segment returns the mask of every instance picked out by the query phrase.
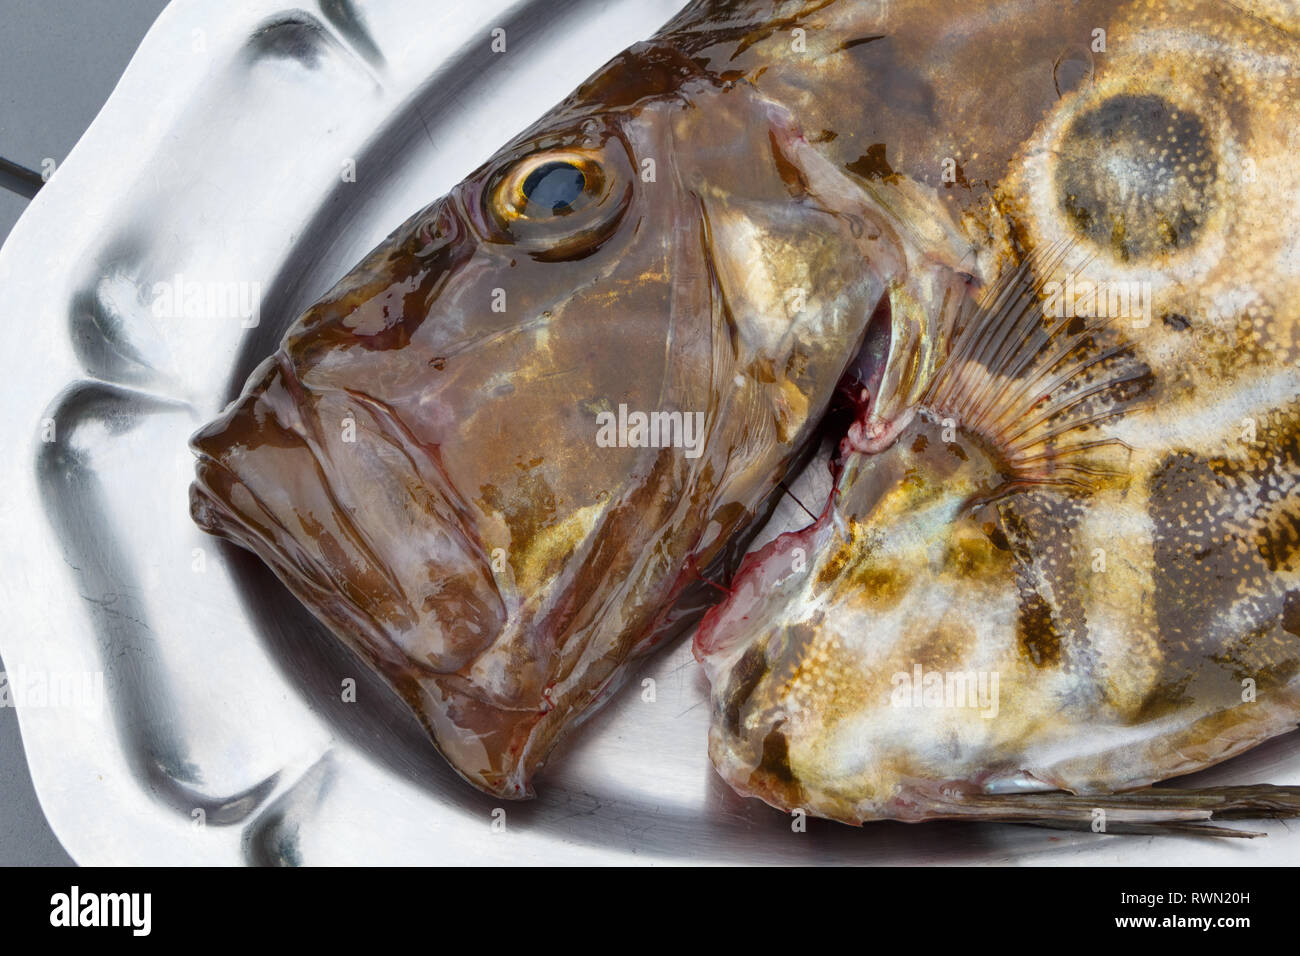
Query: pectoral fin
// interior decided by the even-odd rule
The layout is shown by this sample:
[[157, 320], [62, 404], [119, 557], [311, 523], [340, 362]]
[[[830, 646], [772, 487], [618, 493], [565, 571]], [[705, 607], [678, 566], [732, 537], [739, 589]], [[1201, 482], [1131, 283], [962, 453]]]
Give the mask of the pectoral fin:
[[1124, 476], [1122, 445], [1103, 426], [1140, 405], [1151, 378], [1151, 370], [1132, 356], [1132, 342], [1107, 318], [1082, 317], [1054, 308], [1051, 290], [1071, 259], [1070, 242], [1042, 249], [999, 277], [976, 306], [968, 304], [950, 332], [954, 344], [921, 403], [981, 439], [1000, 457], [1006, 473], [1024, 484], [1053, 484], [1084, 488]]

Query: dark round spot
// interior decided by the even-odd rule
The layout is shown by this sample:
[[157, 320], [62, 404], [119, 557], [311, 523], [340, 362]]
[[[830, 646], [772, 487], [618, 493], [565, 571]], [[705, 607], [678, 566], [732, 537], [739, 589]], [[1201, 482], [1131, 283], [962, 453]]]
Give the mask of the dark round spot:
[[1140, 259], [1194, 246], [1211, 210], [1216, 161], [1210, 136], [1200, 117], [1177, 108], [1158, 95], [1115, 95], [1075, 119], [1065, 136], [1055, 170], [1055, 182], [1060, 203], [1079, 234], [1108, 249], [1121, 260]]
[[584, 173], [574, 165], [564, 162], [550, 162], [540, 166], [528, 175], [522, 187], [523, 194], [530, 203], [554, 214], [563, 214], [571, 211], [574, 204], [583, 194], [586, 187], [586, 179]]

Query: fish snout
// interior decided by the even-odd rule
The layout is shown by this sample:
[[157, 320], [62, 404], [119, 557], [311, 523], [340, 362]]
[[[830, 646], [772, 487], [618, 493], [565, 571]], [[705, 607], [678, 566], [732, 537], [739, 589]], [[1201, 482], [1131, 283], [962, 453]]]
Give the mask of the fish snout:
[[456, 493], [429, 458], [376, 403], [307, 389], [282, 353], [262, 367], [257, 385], [191, 440], [199, 459], [191, 496], [191, 512], [198, 526], [255, 552], [267, 562], [287, 587], [317, 612], [374, 667], [400, 687], [415, 675], [455, 672], [497, 638], [507, 614], [475, 530], [466, 523]]

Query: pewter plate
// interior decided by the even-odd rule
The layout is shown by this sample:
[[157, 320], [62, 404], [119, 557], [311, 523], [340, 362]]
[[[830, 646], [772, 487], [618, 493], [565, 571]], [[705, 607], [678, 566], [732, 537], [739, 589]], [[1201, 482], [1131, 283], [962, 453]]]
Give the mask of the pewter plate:
[[[706, 759], [707, 685], [683, 644], [646, 663], [623, 693], [560, 746], [529, 804], [503, 804], [471, 790], [440, 761], [398, 701], [332, 640], [256, 560], [203, 535], [188, 520], [189, 434], [228, 402], [289, 322], [409, 214], [452, 185], [620, 49], [655, 32], [681, 0], [484, 0], [464, 5], [424, 0], [325, 0], [291, 9], [270, 0], [174, 0], [154, 26], [101, 114], [13, 231], [0, 254], [0, 308], [5, 322], [1, 587], [6, 611], [0, 643], [11, 686], [24, 686], [18, 717], [41, 805], [66, 849], [82, 864], [775, 863], [1272, 863], [1294, 861], [1300, 846], [1282, 823], [1264, 824], [1268, 840], [1222, 842], [1069, 834], [999, 825], [877, 824], [859, 830], [813, 820], [799, 833], [782, 814], [731, 793]], [[1300, 741], [1292, 734], [1195, 781], [1300, 783]], [[491, 50], [493, 29], [505, 29], [506, 53]], [[347, 678], [357, 680], [355, 703], [341, 692]]]

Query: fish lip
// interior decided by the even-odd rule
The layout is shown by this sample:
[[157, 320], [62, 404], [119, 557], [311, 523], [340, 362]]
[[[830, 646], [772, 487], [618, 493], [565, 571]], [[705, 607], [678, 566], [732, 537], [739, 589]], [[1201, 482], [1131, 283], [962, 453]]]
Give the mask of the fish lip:
[[788, 574], [789, 563], [774, 560], [792, 552], [797, 547], [811, 545], [830, 519], [835, 496], [833, 491], [816, 520], [803, 528], [784, 532], [755, 550], [746, 553], [732, 581], [728, 597], [708, 610], [701, 621], [692, 642], [692, 654], [705, 669], [711, 683], [718, 674], [726, 669], [737, 652], [747, 646], [750, 635], [743, 626], [749, 619], [747, 612], [752, 604], [760, 603], [769, 588], [780, 583], [782, 576], [766, 574], [774, 565], [784, 564]]
[[[318, 567], [297, 544], [294, 538], [236, 472], [213, 456], [201, 454], [196, 467], [196, 480], [190, 484], [190, 509], [192, 520], [206, 532], [250, 550], [271, 568], [279, 579], [296, 594], [311, 588], [335, 598], [332, 602], [335, 612], [347, 613], [350, 627], [369, 635], [371, 646], [382, 644], [382, 630], [361, 608], [336, 591], [330, 583], [320, 575]], [[212, 472], [220, 472], [241, 488], [272, 523], [268, 532], [257, 528], [249, 516], [227, 506], [212, 490]], [[320, 606], [320, 602], [303, 600], [310, 606]], [[298, 556], [298, 561], [287, 560], [291, 555]]]
[[[349, 646], [382, 651], [389, 643], [380, 624], [331, 580], [319, 560], [308, 553], [283, 521], [227, 459], [238, 444], [232, 443], [222, 451], [215, 447], [229, 427], [263, 392], [263, 384], [278, 372], [292, 377], [295, 413], [304, 416], [303, 387], [286, 356], [279, 351], [250, 378], [251, 386], [219, 416], [192, 434], [188, 445], [196, 456], [195, 477], [189, 491], [191, 519], [207, 533], [252, 551], [306, 607], [326, 610], [325, 622], [334, 631], [353, 631], [363, 637], [361, 641], [344, 641]], [[295, 440], [295, 448], [310, 457], [324, 487], [329, 487], [323, 466], [305, 435], [277, 420], [279, 431]], [[400, 665], [395, 654], [382, 655], [386, 660], [372, 662], [366, 654], [361, 655], [374, 669], [388, 676], [383, 667]], [[235, 498], [235, 489], [248, 498], [249, 508], [234, 507], [225, 500]], [[220, 481], [229, 482], [231, 494], [223, 495], [214, 490]], [[254, 514], [266, 519], [261, 527]]]
[[[413, 476], [431, 486], [451, 487], [433, 455], [406, 432], [397, 413], [385, 404], [347, 390], [310, 388], [299, 379], [291, 358], [281, 349], [255, 372], [239, 399], [189, 439], [198, 461], [190, 493], [191, 517], [201, 529], [255, 552], [295, 595], [400, 690], [401, 678], [452, 674], [501, 634], [502, 598], [488, 574], [491, 603], [480, 608], [490, 639], [480, 639], [473, 648], [459, 646], [454, 638], [435, 660], [408, 647], [401, 638], [429, 625], [414, 604], [406, 580], [389, 572], [404, 555], [385, 548], [383, 540], [364, 534], [353, 511], [366, 505], [324, 436], [321, 401], [342, 399], [351, 414], [366, 416], [367, 428], [357, 431], [402, 452]], [[438, 527], [460, 551], [452, 552], [447, 573], [487, 563], [474, 529], [465, 526], [461, 513], [450, 505], [420, 512], [431, 528]], [[291, 470], [301, 484], [290, 502], [262, 498], [284, 465], [250, 459], [263, 446], [272, 446], [298, 460]], [[372, 589], [380, 585], [383, 614], [375, 616], [351, 592], [364, 586]], [[327, 538], [344, 542], [351, 555], [332, 559], [320, 547]], [[321, 506], [330, 512], [328, 521], [317, 516]], [[444, 480], [437, 483], [429, 474], [436, 469]], [[320, 496], [313, 512], [310, 496]]]
[[[240, 462], [241, 444], [249, 439], [291, 442], [285, 453], [302, 456], [293, 473], [308, 474], [328, 492], [332, 472], [310, 436], [320, 424], [310, 396], [320, 394], [297, 380], [291, 360], [279, 352], [255, 374], [239, 399], [193, 435], [189, 444], [197, 457], [195, 478], [190, 487], [190, 514], [200, 528], [252, 552], [361, 662], [373, 669], [411, 710], [438, 751], [461, 777], [478, 789], [504, 799], [521, 800], [534, 796], [532, 782], [563, 724], [555, 724], [548, 707], [497, 695], [468, 672], [482, 651], [475, 651], [465, 665], [445, 670], [424, 665], [396, 642], [392, 625], [367, 613], [329, 562], [313, 552], [311, 536], [286, 527], [283, 509], [261, 500], [249, 475], [257, 475], [259, 466]], [[414, 440], [405, 432], [399, 413], [383, 404], [367, 401], [366, 428], [389, 441], [409, 446]], [[490, 648], [508, 630], [504, 620], [486, 629], [485, 648]], [[475, 713], [479, 735], [458, 728], [462, 713]], [[282, 375], [278, 396], [257, 407], [276, 375]], [[420, 470], [439, 468], [435, 456], [424, 455]], [[500, 744], [484, 745], [479, 737], [497, 739]], [[240, 420], [257, 426], [241, 430]]]

